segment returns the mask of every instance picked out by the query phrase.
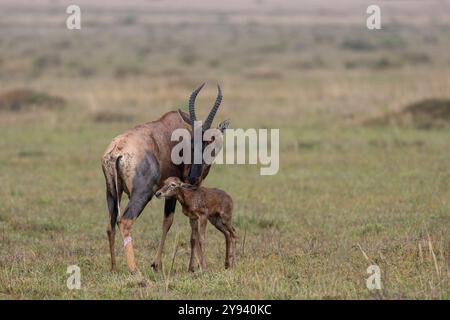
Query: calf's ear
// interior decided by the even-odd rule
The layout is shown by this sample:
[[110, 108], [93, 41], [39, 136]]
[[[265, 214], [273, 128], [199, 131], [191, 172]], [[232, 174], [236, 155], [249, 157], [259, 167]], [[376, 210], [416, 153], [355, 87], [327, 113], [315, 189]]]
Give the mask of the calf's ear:
[[225, 130], [229, 128], [230, 124], [230, 120], [228, 119], [220, 123], [219, 124], [217, 128], [217, 129], [221, 131], [222, 133], [223, 134]]
[[180, 183], [180, 185], [178, 185], [182, 188], [187, 189], [193, 189], [196, 187], [192, 185], [187, 183]]

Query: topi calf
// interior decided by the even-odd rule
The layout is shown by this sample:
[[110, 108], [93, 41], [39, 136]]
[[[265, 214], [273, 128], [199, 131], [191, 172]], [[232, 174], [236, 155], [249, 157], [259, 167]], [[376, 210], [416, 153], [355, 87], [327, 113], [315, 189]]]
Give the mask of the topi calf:
[[162, 188], [158, 190], [155, 194], [157, 198], [175, 198], [181, 204], [183, 213], [189, 218], [192, 230], [191, 237], [191, 256], [188, 271], [194, 272], [195, 252], [196, 249], [200, 258], [200, 266], [201, 270], [206, 270], [205, 249], [205, 244], [204, 244], [207, 219], [220, 231], [224, 234], [226, 242], [225, 268], [236, 267], [236, 233], [232, 223], [233, 202], [231, 196], [222, 190], [214, 188], [197, 187], [183, 182], [177, 177], [170, 177], [165, 180]]

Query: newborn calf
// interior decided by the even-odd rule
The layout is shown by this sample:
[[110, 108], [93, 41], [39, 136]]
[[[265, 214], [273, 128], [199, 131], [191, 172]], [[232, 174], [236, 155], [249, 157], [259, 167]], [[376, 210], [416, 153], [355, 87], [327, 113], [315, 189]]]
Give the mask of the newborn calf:
[[175, 197], [182, 206], [182, 210], [185, 215], [189, 217], [192, 230], [191, 237], [191, 256], [189, 266], [189, 272], [194, 272], [195, 254], [195, 247], [200, 257], [200, 266], [202, 270], [206, 270], [205, 251], [205, 245], [204, 245], [206, 225], [208, 220], [220, 231], [224, 234], [226, 242], [225, 268], [236, 267], [236, 255], [235, 251], [236, 243], [236, 235], [234, 227], [232, 225], [232, 217], [233, 205], [232, 198], [225, 192], [215, 188], [195, 187], [189, 184], [183, 183], [178, 177], [170, 177], [164, 181], [164, 186], [155, 193], [157, 198], [163, 197], [168, 198]]

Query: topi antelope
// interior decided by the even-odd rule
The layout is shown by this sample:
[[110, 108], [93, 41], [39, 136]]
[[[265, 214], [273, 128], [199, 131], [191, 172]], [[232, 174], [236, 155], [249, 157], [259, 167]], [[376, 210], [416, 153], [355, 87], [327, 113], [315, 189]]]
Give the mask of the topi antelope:
[[178, 177], [170, 177], [164, 181], [164, 186], [155, 193], [157, 198], [170, 198], [175, 197], [181, 205], [183, 209], [183, 213], [190, 219], [191, 229], [191, 256], [189, 266], [189, 271], [194, 273], [195, 251], [196, 248], [199, 256], [201, 271], [206, 270], [205, 247], [204, 243], [206, 227], [208, 219], [220, 232], [224, 234], [226, 243], [225, 268], [227, 269], [231, 266], [236, 267], [236, 233], [232, 223], [233, 202], [231, 196], [224, 191], [216, 188], [197, 187], [183, 182]]
[[[189, 101], [189, 115], [179, 110], [166, 113], [158, 120], [140, 125], [127, 131], [113, 139], [102, 157], [102, 167], [106, 182], [106, 197], [109, 214], [107, 232], [111, 257], [111, 270], [116, 271], [115, 244], [115, 232], [117, 224], [121, 233], [128, 267], [131, 272], [137, 271], [132, 242], [131, 233], [132, 226], [135, 220], [141, 213], [156, 191], [168, 177], [175, 176], [194, 185], [199, 185], [209, 172], [211, 166], [203, 161], [199, 163], [175, 165], [171, 159], [171, 151], [176, 142], [171, 140], [172, 132], [177, 129], [187, 129], [192, 134], [196, 119], [195, 101], [198, 94], [205, 84], [203, 84], [192, 92]], [[161, 256], [167, 234], [172, 224], [176, 203], [176, 198], [165, 200], [162, 236], [152, 266], [156, 271], [161, 265]], [[215, 102], [206, 120], [201, 127], [203, 132], [210, 128], [223, 98], [220, 86], [218, 86], [218, 94]], [[129, 202], [122, 216], [120, 212], [120, 206], [121, 198], [123, 191], [128, 195]], [[220, 124], [218, 128], [222, 134], [229, 124], [228, 119]], [[201, 141], [202, 150], [211, 142]], [[192, 159], [194, 154], [194, 143], [191, 143], [192, 153]]]

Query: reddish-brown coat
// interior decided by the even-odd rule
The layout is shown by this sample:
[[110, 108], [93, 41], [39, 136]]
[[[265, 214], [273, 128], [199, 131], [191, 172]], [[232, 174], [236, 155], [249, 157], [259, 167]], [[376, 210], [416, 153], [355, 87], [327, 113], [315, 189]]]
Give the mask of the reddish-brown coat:
[[111, 190], [114, 190], [115, 161], [120, 156], [121, 158], [117, 167], [119, 189], [124, 191], [129, 196], [132, 192], [134, 175], [137, 167], [144, 157], [147, 152], [151, 152], [155, 156], [159, 163], [161, 176], [159, 182], [158, 187], [160, 187], [163, 181], [170, 176], [176, 176], [183, 177], [184, 171], [184, 166], [180, 165], [174, 165], [171, 160], [171, 151], [176, 142], [170, 140], [173, 131], [177, 129], [182, 128], [192, 131], [190, 124], [184, 120], [188, 119], [188, 115], [184, 113], [176, 111], [172, 111], [165, 114], [158, 120], [146, 123], [135, 127], [114, 138], [106, 150], [102, 158], [102, 164], [107, 182]]
[[189, 271], [194, 271], [195, 253], [195, 246], [200, 257], [200, 265], [202, 269], [206, 269], [206, 262], [204, 248], [204, 243], [206, 224], [208, 220], [220, 231], [224, 234], [226, 242], [226, 248], [225, 267], [236, 266], [236, 233], [232, 223], [233, 205], [233, 201], [230, 195], [224, 191], [216, 188], [194, 187], [181, 181], [178, 177], [170, 177], [164, 181], [163, 187], [156, 192], [156, 197], [175, 197], [182, 206], [183, 213], [190, 219], [192, 228], [191, 241], [191, 258], [189, 266]]

